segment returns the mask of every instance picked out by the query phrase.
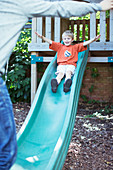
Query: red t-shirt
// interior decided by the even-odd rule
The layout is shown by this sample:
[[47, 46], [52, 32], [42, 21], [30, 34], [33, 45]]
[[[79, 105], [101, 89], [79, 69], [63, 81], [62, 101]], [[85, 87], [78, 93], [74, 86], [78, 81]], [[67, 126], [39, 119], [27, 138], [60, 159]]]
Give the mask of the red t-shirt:
[[74, 45], [66, 46], [60, 43], [59, 43], [52, 41], [52, 44], [49, 45], [49, 48], [55, 51], [57, 51], [57, 61], [58, 65], [74, 65], [76, 68], [76, 63], [78, 60], [78, 52], [83, 52], [81, 51], [87, 50], [87, 46], [83, 46], [83, 43], [76, 44]]

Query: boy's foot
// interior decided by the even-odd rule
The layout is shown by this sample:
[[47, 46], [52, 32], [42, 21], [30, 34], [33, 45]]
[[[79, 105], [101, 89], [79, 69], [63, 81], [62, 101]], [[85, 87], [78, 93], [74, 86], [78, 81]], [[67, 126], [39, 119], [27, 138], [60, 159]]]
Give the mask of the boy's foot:
[[51, 88], [52, 92], [56, 93], [58, 87], [58, 83], [56, 79], [54, 77], [51, 81]]
[[71, 79], [67, 79], [64, 84], [63, 87], [63, 91], [66, 92], [70, 91], [70, 87], [72, 83], [72, 80]]

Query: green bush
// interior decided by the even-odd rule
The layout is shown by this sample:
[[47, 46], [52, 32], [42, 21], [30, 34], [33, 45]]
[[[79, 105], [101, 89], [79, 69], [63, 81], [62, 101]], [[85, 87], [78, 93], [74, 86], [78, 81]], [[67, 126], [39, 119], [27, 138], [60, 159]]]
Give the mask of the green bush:
[[30, 73], [30, 56], [30, 52], [28, 52], [28, 43], [32, 42], [31, 41], [31, 33], [29, 29], [24, 29], [21, 33], [21, 34], [15, 48], [14, 47], [13, 52], [10, 59], [9, 64], [7, 80], [7, 86], [13, 103], [19, 101], [25, 101], [29, 102], [30, 100], [30, 80], [31, 82]]

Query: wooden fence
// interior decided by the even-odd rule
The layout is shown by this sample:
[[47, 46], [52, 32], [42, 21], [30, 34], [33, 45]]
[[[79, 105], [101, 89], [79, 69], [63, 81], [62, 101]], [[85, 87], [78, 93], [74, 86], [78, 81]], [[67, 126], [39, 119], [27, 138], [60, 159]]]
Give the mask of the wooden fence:
[[[90, 39], [90, 19], [88, 20], [85, 19], [81, 20], [73, 20], [61, 19], [61, 25], [62, 25], [61, 29], [60, 29], [62, 33], [67, 29], [71, 29], [72, 32], [74, 32], [74, 37], [76, 41], [81, 41], [85, 40]], [[106, 41], [109, 41], [110, 39], [109, 28], [110, 30], [110, 18], [106, 18]], [[100, 19], [96, 19], [96, 35], [99, 34], [100, 26]], [[31, 29], [32, 25], [32, 20], [28, 20], [30, 21], [23, 27], [26, 29]], [[45, 28], [44, 30], [46, 22], [45, 18], [43, 18], [43, 19], [42, 33], [45, 37]], [[52, 17], [51, 24], [51, 29], [54, 30], [54, 20]], [[55, 39], [53, 38], [54, 36], [54, 31], [52, 31], [51, 34], [51, 39]], [[60, 38], [61, 40], [61, 37]]]
[[[75, 37], [74, 37], [76, 41], [81, 41], [90, 39], [90, 20], [86, 20], [85, 19], [81, 20], [73, 20], [65, 21], [67, 20], [63, 21], [68, 23], [68, 25], [67, 29], [71, 29], [72, 33], [73, 31], [75, 35]], [[110, 19], [108, 18], [106, 18], [106, 41], [109, 41], [110, 39], [109, 28], [110, 30]], [[100, 33], [100, 19], [96, 19], [96, 35]]]

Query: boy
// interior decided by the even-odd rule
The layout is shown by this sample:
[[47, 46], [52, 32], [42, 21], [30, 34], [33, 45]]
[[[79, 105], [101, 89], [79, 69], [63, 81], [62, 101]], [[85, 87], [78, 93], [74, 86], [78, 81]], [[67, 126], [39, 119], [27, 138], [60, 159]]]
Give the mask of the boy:
[[56, 93], [58, 86], [65, 75], [65, 81], [63, 86], [63, 90], [64, 92], [68, 92], [70, 89], [72, 82], [71, 78], [73, 75], [75, 71], [77, 64], [76, 64], [78, 60], [78, 52], [81, 52], [87, 49], [87, 45], [88, 45], [93, 42], [99, 39], [100, 37], [100, 35], [97, 36], [91, 40], [89, 40], [85, 42], [79, 44], [71, 45], [74, 39], [74, 35], [73, 34], [70, 30], [66, 30], [62, 35], [62, 39], [64, 43], [64, 45], [60, 43], [55, 42], [46, 38], [47, 37], [42, 36], [37, 33], [35, 34], [40, 38], [41, 38], [45, 41], [49, 43], [49, 48], [55, 51], [57, 51], [57, 65], [58, 63], [57, 71], [56, 73], [57, 77], [52, 79], [51, 82], [51, 88], [54, 93]]

